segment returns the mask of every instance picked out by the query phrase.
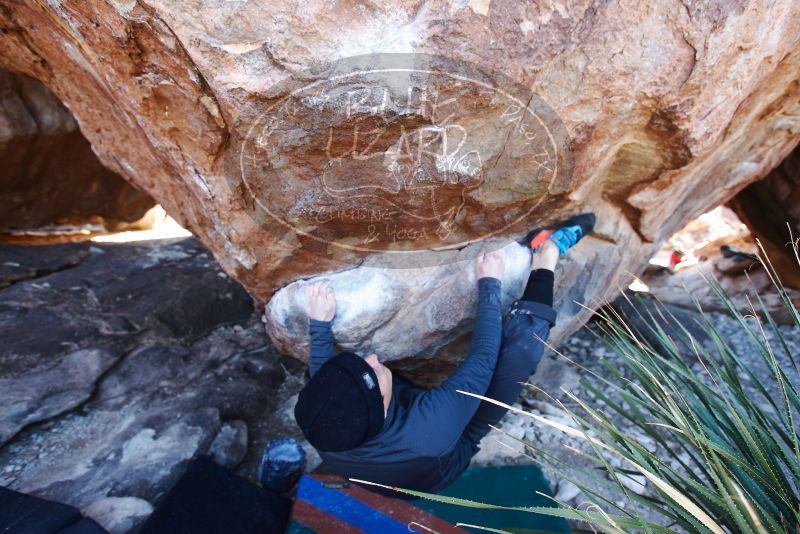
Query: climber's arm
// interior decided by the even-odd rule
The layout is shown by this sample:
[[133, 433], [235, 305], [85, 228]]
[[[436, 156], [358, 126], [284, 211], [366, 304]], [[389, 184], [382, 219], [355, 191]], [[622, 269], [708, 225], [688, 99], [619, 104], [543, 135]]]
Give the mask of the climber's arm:
[[332, 320], [335, 314], [335, 302], [333, 289], [323, 282], [309, 285], [306, 289], [307, 306], [309, 318], [310, 350], [309, 359], [311, 377], [333, 354], [334, 337], [331, 328]]
[[483, 395], [490, 384], [495, 368], [501, 344], [502, 330], [501, 305], [501, 281], [494, 277], [483, 277], [478, 280], [478, 302], [476, 318], [468, 355], [456, 371], [439, 387], [419, 396], [413, 413], [415, 433], [427, 454], [436, 455], [446, 452], [459, 437], [479, 406], [481, 400], [459, 393], [459, 390]]
[[311, 376], [330, 358], [334, 355], [334, 338], [331, 327], [331, 321], [322, 321], [311, 319], [309, 321], [310, 345], [310, 354], [309, 363], [310, 367], [309, 371]]

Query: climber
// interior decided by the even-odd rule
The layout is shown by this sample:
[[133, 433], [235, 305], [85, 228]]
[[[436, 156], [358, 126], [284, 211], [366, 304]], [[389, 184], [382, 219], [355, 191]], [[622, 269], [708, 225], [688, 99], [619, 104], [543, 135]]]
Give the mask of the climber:
[[[300, 393], [295, 410], [295, 417], [306, 438], [317, 449], [328, 468], [342, 476], [412, 490], [438, 492], [454, 481], [467, 467], [481, 440], [506, 412], [502, 407], [462, 394], [458, 390], [479, 394], [509, 404], [513, 403], [541, 359], [545, 341], [556, 318], [553, 302], [554, 271], [558, 258], [594, 229], [594, 214], [582, 214], [555, 226], [533, 230], [526, 237], [523, 244], [532, 250], [531, 272], [523, 296], [512, 304], [505, 327], [501, 323], [501, 279], [504, 273], [504, 256], [502, 251], [483, 253], [477, 257], [475, 265], [478, 290], [477, 313], [468, 356], [454, 373], [437, 388], [427, 391], [418, 389], [396, 376], [373, 353], [363, 358], [351, 352], [334, 353], [334, 339], [331, 326], [336, 310], [333, 290], [324, 283], [309, 284], [306, 293], [310, 323], [310, 379]], [[367, 486], [378, 493], [393, 493]]]

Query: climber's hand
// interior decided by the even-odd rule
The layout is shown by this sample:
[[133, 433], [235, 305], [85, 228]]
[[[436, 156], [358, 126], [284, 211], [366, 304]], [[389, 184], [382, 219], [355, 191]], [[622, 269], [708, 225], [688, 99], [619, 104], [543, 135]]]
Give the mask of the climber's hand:
[[483, 252], [476, 258], [476, 275], [478, 279], [486, 277], [501, 279], [504, 273], [505, 267], [505, 258], [502, 250], [495, 250], [487, 253]]
[[322, 321], [329, 321], [333, 319], [336, 308], [333, 289], [329, 287], [327, 283], [323, 282], [317, 282], [306, 287], [306, 294], [308, 314], [311, 319]]

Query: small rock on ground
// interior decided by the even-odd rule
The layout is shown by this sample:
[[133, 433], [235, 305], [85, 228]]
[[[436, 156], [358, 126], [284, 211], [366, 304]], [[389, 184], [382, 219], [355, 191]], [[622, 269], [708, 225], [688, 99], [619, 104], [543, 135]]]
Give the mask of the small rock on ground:
[[106, 497], [96, 501], [83, 510], [83, 515], [91, 518], [111, 534], [124, 534], [131, 530], [135, 525], [150, 515], [153, 511], [153, 507], [149, 502], [139, 498], [131, 497]]

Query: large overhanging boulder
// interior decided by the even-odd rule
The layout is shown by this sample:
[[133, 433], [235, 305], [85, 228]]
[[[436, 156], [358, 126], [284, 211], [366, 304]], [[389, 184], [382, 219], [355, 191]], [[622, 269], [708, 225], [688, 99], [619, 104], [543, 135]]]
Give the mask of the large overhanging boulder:
[[[483, 237], [518, 237], [526, 228], [580, 211], [596, 211], [600, 221], [595, 235], [574, 251], [559, 272], [560, 323], [554, 341], [574, 330], [591, 313], [573, 301], [593, 304], [614, 292], [623, 275], [641, 270], [657, 245], [694, 216], [725, 201], [779, 164], [800, 140], [800, 8], [794, 0], [734, 2], [629, 2], [526, 5], [514, 2], [381, 2], [328, 5], [317, 3], [100, 0], [10, 1], [0, 9], [0, 63], [42, 80], [70, 107], [103, 163], [149, 193], [204, 242], [224, 268], [263, 303], [292, 282], [322, 275], [349, 299], [335, 328], [352, 347], [372, 348], [393, 358], [432, 353], [468, 329], [472, 303], [469, 264]], [[266, 314], [268, 327], [285, 351], [305, 358], [301, 284], [288, 287]], [[432, 120], [429, 107], [411, 106], [426, 91], [455, 101], [454, 115]], [[407, 65], [406, 76], [376, 77], [381, 65]], [[440, 149], [459, 134], [468, 140], [451, 153]], [[507, 290], [518, 289], [525, 272], [514, 269]], [[524, 100], [519, 112], [509, 111], [513, 99]]]

